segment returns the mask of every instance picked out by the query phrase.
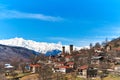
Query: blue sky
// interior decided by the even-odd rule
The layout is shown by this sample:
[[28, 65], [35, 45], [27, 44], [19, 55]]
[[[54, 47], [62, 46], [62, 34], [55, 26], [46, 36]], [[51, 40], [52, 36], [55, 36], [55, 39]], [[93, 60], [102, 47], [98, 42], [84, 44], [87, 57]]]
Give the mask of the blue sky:
[[63, 44], [73, 44], [77, 46], [85, 46], [90, 44], [88, 43], [102, 42], [107, 38], [110, 40], [119, 37], [120, 31], [120, 0], [0, 0], [0, 39], [7, 39], [11, 38], [20, 37], [27, 39], [29, 39], [41, 42], [53, 42], [55, 43], [60, 42]]

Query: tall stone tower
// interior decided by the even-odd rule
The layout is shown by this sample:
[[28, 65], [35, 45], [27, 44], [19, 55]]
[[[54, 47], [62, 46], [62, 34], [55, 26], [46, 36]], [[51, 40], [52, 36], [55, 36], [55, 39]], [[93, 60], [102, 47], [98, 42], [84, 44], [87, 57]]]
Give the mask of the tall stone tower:
[[62, 53], [65, 54], [65, 46], [63, 46], [62, 49]]
[[73, 50], [73, 45], [70, 45], [70, 54], [72, 54]]

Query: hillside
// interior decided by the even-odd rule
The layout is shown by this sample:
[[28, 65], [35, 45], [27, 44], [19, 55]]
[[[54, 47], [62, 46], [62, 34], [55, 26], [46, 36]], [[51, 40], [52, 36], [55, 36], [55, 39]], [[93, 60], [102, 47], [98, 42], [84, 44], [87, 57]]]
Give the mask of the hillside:
[[115, 48], [120, 47], [120, 37], [119, 37], [117, 38], [116, 38], [112, 40], [109, 42], [107, 43], [109, 44], [113, 47], [111, 48]]
[[29, 59], [31, 55], [31, 54], [35, 54], [36, 52], [32, 50], [30, 50], [26, 48], [21, 47], [17, 47], [2, 45], [0, 43], [0, 64], [4, 63], [8, 63], [16, 61], [24, 60], [25, 61], [29, 60]]

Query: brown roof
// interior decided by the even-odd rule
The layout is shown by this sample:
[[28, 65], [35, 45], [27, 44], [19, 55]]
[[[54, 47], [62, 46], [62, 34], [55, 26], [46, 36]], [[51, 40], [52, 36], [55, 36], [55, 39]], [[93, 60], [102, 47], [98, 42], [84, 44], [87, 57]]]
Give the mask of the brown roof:
[[69, 56], [69, 55], [64, 58], [71, 58], [73, 56]]
[[40, 65], [38, 64], [30, 64], [30, 67], [40, 67]]
[[59, 62], [57, 63], [64, 64], [64, 62], [63, 62]]
[[55, 62], [55, 64], [64, 64], [64, 62]]
[[86, 65], [84, 65], [79, 68], [83, 70], [88, 68], [88, 66]]
[[120, 51], [120, 48], [114, 48], [114, 50]]
[[82, 54], [78, 54], [75, 56], [80, 56]]
[[71, 67], [65, 66], [56, 66], [56, 68], [69, 68]]
[[74, 62], [68, 62], [67, 65], [74, 65]]

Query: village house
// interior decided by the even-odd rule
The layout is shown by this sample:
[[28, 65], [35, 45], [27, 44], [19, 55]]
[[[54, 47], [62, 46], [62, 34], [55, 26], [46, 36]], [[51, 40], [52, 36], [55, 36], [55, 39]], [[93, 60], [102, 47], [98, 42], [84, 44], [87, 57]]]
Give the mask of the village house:
[[94, 64], [99, 65], [100, 63], [101, 58], [102, 60], [102, 56], [93, 56], [91, 59], [91, 64]]
[[120, 65], [118, 65], [114, 67], [114, 72], [120, 74]]
[[99, 53], [103, 52], [102, 49], [103, 48], [98, 48], [94, 50], [94, 52]]
[[106, 51], [108, 52], [112, 50], [112, 48], [110, 44], [109, 44], [105, 46]]
[[54, 73], [57, 72], [68, 73], [73, 71], [74, 63], [75, 62], [55, 62], [54, 65], [53, 69], [52, 69]]
[[106, 56], [107, 54], [103, 52], [99, 52], [101, 53], [95, 53], [91, 58], [91, 64], [99, 65], [101, 61], [106, 60], [108, 58]]
[[30, 67], [31, 73], [36, 73], [40, 71], [40, 67], [42, 67], [38, 64], [30, 64]]
[[80, 66], [78, 69], [78, 73], [79, 77], [87, 78], [91, 78], [89, 77], [93, 78], [97, 77], [97, 68], [88, 67], [87, 65], [82, 65], [84, 66]]
[[56, 72], [60, 72], [65, 74], [68, 73], [72, 72], [73, 71], [72, 68], [71, 68], [67, 66], [57, 66], [52, 69], [54, 73]]
[[72, 56], [68, 55], [65, 57], [65, 62], [68, 62], [72, 60]]
[[98, 69], [97, 68], [89, 67], [87, 70], [87, 78], [93, 78], [97, 77], [98, 73]]
[[54, 65], [54, 67], [59, 66], [64, 66], [64, 62], [55, 62]]
[[120, 52], [120, 48], [113, 48], [112, 50], [117, 51], [115, 52]]
[[70, 67], [70, 68], [74, 68], [74, 62], [67, 62], [66, 65]]
[[84, 66], [80, 66], [78, 69], [78, 73], [79, 77], [87, 78], [87, 72], [88, 66], [86, 65], [82, 65]]
[[115, 64], [120, 64], [120, 57], [114, 57]]
[[7, 76], [11, 75], [12, 71], [13, 73], [14, 68], [15, 67], [10, 64], [5, 64], [4, 68], [5, 70], [5, 76]]
[[8, 69], [11, 68], [15, 67], [10, 64], [5, 64], [5, 67], [4, 68]]

